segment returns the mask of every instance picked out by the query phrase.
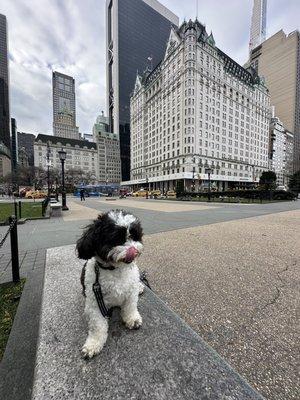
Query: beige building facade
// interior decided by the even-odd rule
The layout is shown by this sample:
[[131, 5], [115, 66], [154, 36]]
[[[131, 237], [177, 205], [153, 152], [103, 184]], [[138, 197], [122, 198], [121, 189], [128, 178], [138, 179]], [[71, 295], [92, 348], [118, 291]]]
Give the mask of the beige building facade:
[[251, 51], [250, 63], [257, 71], [259, 75], [264, 77], [265, 81], [270, 93], [271, 105], [275, 106], [276, 114], [280, 119], [285, 127], [294, 134], [294, 151], [293, 162], [295, 171], [300, 170], [300, 35], [299, 31], [294, 31], [287, 35], [282, 29]]
[[204, 26], [197, 21], [185, 23], [177, 30], [172, 28], [164, 59], [153, 71], [146, 71], [143, 76], [137, 75], [136, 83], [131, 100], [131, 180], [123, 183], [136, 187], [145, 185], [165, 191], [174, 188], [179, 180], [183, 181], [186, 190], [202, 190], [206, 188], [210, 179], [214, 188], [223, 189], [238, 187], [251, 187], [259, 181], [260, 174], [268, 168], [270, 100], [268, 90], [253, 68], [245, 69], [217, 48], [212, 34], [208, 35]]
[[279, 187], [283, 188], [288, 188], [289, 177], [292, 173], [293, 161], [293, 156], [294, 138], [292, 133], [286, 130], [279, 118], [275, 117], [272, 117], [270, 123], [270, 142], [269, 169], [276, 173], [276, 182]]
[[49, 164], [50, 168], [61, 170], [61, 162], [59, 156], [59, 151], [63, 148], [66, 152], [65, 168], [66, 172], [71, 169], [78, 169], [90, 174], [96, 181], [98, 178], [98, 156], [96, 143], [80, 140], [60, 137], [49, 135], [39, 134], [34, 141], [34, 165], [46, 170], [48, 165], [47, 154], [48, 148], [49, 146]]
[[120, 147], [120, 143], [118, 134], [113, 133], [109, 132], [108, 118], [103, 115], [97, 117], [96, 122], [93, 127], [93, 141], [97, 144], [98, 156], [98, 178], [100, 183], [115, 183], [119, 184], [121, 180], [121, 168]]

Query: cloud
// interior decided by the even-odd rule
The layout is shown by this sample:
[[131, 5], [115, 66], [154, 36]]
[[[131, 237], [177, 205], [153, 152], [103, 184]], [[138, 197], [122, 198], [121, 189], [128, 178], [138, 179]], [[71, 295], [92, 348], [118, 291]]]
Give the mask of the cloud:
[[104, 0], [88, 0], [84, 2], [73, 0], [32, 0], [26, 3], [21, 0], [1, 0], [0, 12], [7, 16], [8, 24], [10, 63], [10, 88], [11, 116], [17, 119], [18, 129], [23, 131], [37, 133], [41, 132], [52, 134], [52, 70], [56, 70], [74, 77], [76, 82], [77, 123], [81, 132], [91, 132], [93, 124], [101, 109], [105, 109], [105, 33]]
[[[91, 132], [93, 123], [101, 110], [106, 110], [105, 81], [105, 0], [31, 0], [27, 2], [23, 0], [1, 0], [0, 12], [7, 16], [9, 31], [11, 116], [17, 119], [18, 129], [36, 134], [40, 132], [52, 134], [52, 69], [74, 76], [76, 83], [77, 124], [82, 132]], [[205, 24], [208, 32], [212, 31], [218, 47], [242, 65], [247, 59], [252, 6], [252, 0], [198, 0], [198, 19]], [[300, 19], [299, 0], [278, 0], [268, 2], [268, 34], [270, 35], [282, 28], [288, 33], [298, 28]], [[161, 0], [161, 2], [179, 16], [181, 22], [185, 19], [196, 18], [196, 0]]]

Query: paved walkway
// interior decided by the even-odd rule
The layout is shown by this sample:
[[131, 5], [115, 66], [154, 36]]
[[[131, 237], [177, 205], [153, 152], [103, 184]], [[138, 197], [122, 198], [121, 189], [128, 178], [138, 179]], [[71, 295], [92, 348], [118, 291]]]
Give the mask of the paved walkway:
[[155, 292], [193, 327], [196, 331], [267, 399], [281, 400], [300, 399], [299, 372], [299, 319], [300, 283], [299, 279], [300, 253], [300, 210], [263, 216], [149, 235], [145, 239], [145, 250], [139, 262], [140, 268], [148, 271], [149, 280]]
[[[207, 205], [199, 203], [170, 201], [149, 201], [145, 201], [138, 199], [125, 199], [111, 200], [107, 199], [107, 204], [111, 204], [111, 207], [126, 208], [131, 208], [147, 210], [172, 213], [177, 212], [196, 211], [211, 210], [217, 207], [212, 205]], [[100, 204], [103, 203], [103, 200], [99, 200]]]
[[85, 206], [85, 202], [79, 203], [72, 200], [68, 202], [69, 211], [64, 211], [63, 214], [63, 220], [67, 222], [68, 221], [89, 220], [96, 219], [99, 213], [98, 211], [92, 208]]
[[[23, 251], [19, 252], [19, 258], [20, 274], [21, 278], [27, 277], [30, 272], [44, 265], [46, 257], [46, 249], [37, 249], [39, 250]], [[10, 253], [0, 254], [0, 284], [6, 282], [12, 281], [12, 272], [11, 257]]]

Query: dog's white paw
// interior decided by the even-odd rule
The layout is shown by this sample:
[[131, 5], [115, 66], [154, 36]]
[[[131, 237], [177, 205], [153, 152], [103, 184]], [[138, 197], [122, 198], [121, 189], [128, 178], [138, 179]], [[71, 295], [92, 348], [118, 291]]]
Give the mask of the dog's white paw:
[[124, 318], [124, 322], [127, 328], [132, 329], [139, 329], [142, 324], [142, 318], [140, 314], [138, 313], [135, 314], [125, 319]]
[[87, 341], [82, 348], [81, 352], [83, 357], [89, 359], [90, 359], [96, 355], [99, 354], [102, 348], [99, 344], [94, 341]]
[[139, 295], [143, 294], [144, 290], [144, 284], [140, 282], [139, 283]]

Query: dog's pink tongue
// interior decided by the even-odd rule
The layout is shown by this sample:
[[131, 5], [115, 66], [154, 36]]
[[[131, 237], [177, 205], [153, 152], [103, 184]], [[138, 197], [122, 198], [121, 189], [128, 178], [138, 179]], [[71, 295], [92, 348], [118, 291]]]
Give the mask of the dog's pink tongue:
[[125, 262], [128, 263], [132, 262], [134, 260], [138, 253], [137, 249], [135, 247], [131, 247], [127, 249], [125, 258]]

